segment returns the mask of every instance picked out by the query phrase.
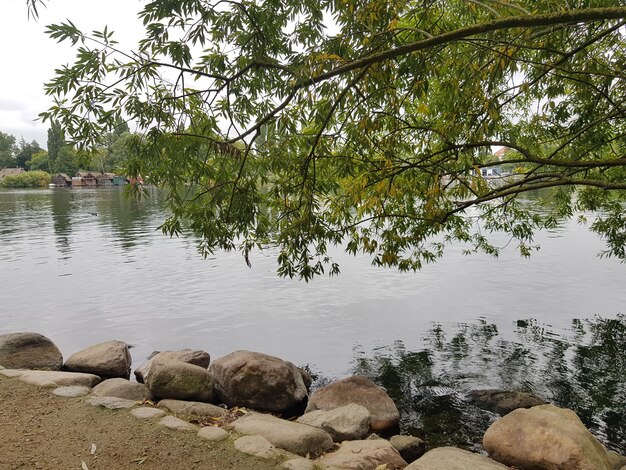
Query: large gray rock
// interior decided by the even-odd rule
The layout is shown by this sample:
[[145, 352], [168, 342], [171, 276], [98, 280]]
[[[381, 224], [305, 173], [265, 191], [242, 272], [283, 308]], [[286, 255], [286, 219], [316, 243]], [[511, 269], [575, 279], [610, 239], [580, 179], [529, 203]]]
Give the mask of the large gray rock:
[[469, 399], [479, 407], [493, 412], [503, 416], [516, 409], [521, 408], [528, 408], [546, 403], [545, 401], [531, 394], [523, 392], [509, 391], [490, 389], [485, 390], [474, 390], [469, 393]]
[[69, 371], [90, 373], [109, 378], [112, 377], [127, 377], [130, 371], [131, 361], [128, 345], [122, 341], [112, 340], [92, 346], [77, 352], [70, 356], [64, 364], [64, 368]]
[[407, 466], [405, 470], [507, 470], [507, 467], [487, 457], [464, 450], [451, 447], [442, 447], [428, 451], [419, 459]]
[[273, 416], [251, 412], [232, 423], [230, 427], [238, 433], [246, 435], [258, 435], [263, 437], [272, 444], [277, 447], [302, 456], [309, 454], [315, 455], [325, 451], [334, 444], [329, 434], [320, 429], [310, 426], [277, 418]]
[[104, 396], [121, 398], [129, 400], [140, 401], [149, 400], [152, 398], [151, 394], [146, 385], [119, 378], [112, 378], [104, 381], [94, 387], [93, 394], [97, 396]]
[[352, 403], [348, 405], [331, 410], [316, 410], [305, 414], [296, 420], [297, 422], [320, 428], [329, 433], [335, 442], [340, 442], [346, 440], [357, 440], [361, 439], [367, 435], [369, 431], [371, 415], [369, 411], [363, 406]]
[[155, 352], [149, 357], [147, 361], [140, 365], [134, 372], [137, 382], [142, 383], [146, 382], [153, 362], [160, 360], [164, 362], [173, 361], [180, 361], [199, 366], [208, 369], [210, 362], [210, 357], [209, 353], [201, 350], [184, 349], [177, 351], [171, 351]]
[[179, 400], [165, 399], [158, 402], [158, 407], [169, 411], [172, 413], [179, 415], [189, 415], [204, 418], [219, 418], [224, 416], [228, 412], [223, 408], [207, 403]]
[[257, 410], [277, 412], [287, 411], [303, 403], [308, 394], [303, 378], [302, 372], [293, 363], [261, 353], [239, 350], [213, 361], [209, 369], [215, 379], [215, 387], [218, 397], [229, 406], [248, 407]]
[[410, 463], [416, 460], [425, 453], [425, 442], [417, 437], [401, 435], [395, 435], [390, 438], [390, 442], [398, 451], [405, 461]]
[[528, 409], [517, 409], [492, 424], [486, 432], [483, 439], [484, 448], [493, 459], [508, 465], [524, 470], [611, 470], [612, 468], [607, 451], [585, 427], [576, 414], [571, 410], [559, 408], [553, 405], [541, 405]]
[[353, 403], [359, 404], [369, 410], [371, 414], [371, 430], [376, 432], [395, 427], [399, 423], [400, 415], [396, 406], [387, 393], [368, 378], [361, 376], [352, 376], [332, 383], [315, 391], [310, 398], [306, 409], [306, 413], [317, 410], [330, 410]]
[[214, 392], [214, 380], [210, 373], [205, 368], [179, 361], [156, 361], [152, 364], [150, 373], [146, 384], [154, 398], [167, 398], [185, 400], [191, 400], [205, 402], [209, 402], [213, 400]]
[[19, 373], [18, 379], [26, 383], [41, 387], [54, 388], [65, 386], [82, 386], [91, 388], [100, 382], [101, 378], [92, 374], [52, 371], [26, 370]]
[[24, 332], [0, 335], [0, 365], [8, 369], [32, 369], [57, 371], [61, 369], [63, 362], [62, 354], [55, 344], [48, 338], [38, 333]]
[[345, 441], [337, 451], [326, 454], [316, 460], [316, 462], [322, 465], [340, 468], [346, 470], [373, 470], [382, 465], [386, 465], [387, 470], [403, 469], [407, 466], [407, 462], [403, 459], [395, 448], [387, 441], [383, 439], [371, 440]]

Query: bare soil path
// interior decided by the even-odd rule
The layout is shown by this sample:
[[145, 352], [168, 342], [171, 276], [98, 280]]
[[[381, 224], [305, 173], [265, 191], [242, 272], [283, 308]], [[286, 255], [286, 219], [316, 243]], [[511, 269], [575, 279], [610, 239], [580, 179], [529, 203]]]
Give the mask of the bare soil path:
[[267, 470], [279, 468], [278, 463], [252, 458], [235, 450], [230, 439], [221, 443], [204, 442], [193, 433], [176, 432], [135, 418], [126, 410], [115, 411], [97, 408], [84, 403], [82, 398], [62, 398], [52, 395], [51, 389], [43, 389], [23, 383], [17, 380], [0, 377], [0, 470], [30, 469], [53, 470], [122, 470], [128, 469], [149, 470], [183, 470], [208, 469]]

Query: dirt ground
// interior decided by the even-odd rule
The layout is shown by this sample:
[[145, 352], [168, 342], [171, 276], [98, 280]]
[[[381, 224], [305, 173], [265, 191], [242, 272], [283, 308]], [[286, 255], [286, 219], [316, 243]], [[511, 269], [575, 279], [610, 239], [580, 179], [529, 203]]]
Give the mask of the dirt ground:
[[98, 408], [85, 404], [81, 398], [60, 398], [51, 394], [51, 389], [44, 389], [25, 384], [17, 380], [0, 377], [0, 470], [28, 469], [55, 470], [110, 470], [123, 469], [172, 470], [219, 469], [266, 470], [279, 468], [278, 463], [265, 461], [250, 457], [235, 450], [231, 440], [220, 443], [208, 443], [196, 437], [194, 433], [176, 432], [133, 417], [128, 410], [110, 410]]

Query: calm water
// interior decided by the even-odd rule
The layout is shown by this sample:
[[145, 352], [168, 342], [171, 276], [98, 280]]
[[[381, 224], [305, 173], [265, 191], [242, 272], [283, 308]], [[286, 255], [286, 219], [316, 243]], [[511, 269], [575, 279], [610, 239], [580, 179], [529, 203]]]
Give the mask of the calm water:
[[557, 231], [539, 234], [536, 240], [543, 248], [530, 259], [520, 258], [511, 247], [497, 259], [479, 255], [463, 257], [458, 249], [450, 250], [444, 259], [416, 274], [403, 274], [370, 266], [368, 258], [353, 258], [337, 252], [343, 273], [337, 278], [320, 278], [308, 284], [275, 276], [275, 252], [254, 253], [250, 270], [239, 253], [219, 253], [206, 260], [197, 255], [193, 237], [169, 239], [156, 229], [164, 217], [161, 194], [154, 191], [148, 200], [129, 201], [116, 189], [0, 191], [0, 333], [27, 330], [40, 332], [52, 338], [67, 356], [84, 347], [109, 339], [119, 339], [134, 345], [132, 352], [136, 366], [154, 349], [203, 348], [216, 358], [237, 349], [260, 350], [310, 367], [324, 381], [357, 371], [368, 374], [387, 387], [403, 410], [403, 428], [437, 441], [475, 447], [477, 431], [488, 424], [494, 417], [472, 409], [464, 400], [464, 391], [472, 388], [503, 387], [529, 390], [577, 410], [589, 426], [612, 448], [626, 451], [626, 382], [624, 372], [626, 293], [626, 265], [612, 259], [597, 259], [603, 242], [573, 221]]

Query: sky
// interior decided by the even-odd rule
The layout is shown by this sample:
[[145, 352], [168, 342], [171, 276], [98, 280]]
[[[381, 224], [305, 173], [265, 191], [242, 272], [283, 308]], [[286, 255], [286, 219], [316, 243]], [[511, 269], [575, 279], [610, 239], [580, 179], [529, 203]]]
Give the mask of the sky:
[[18, 141], [22, 137], [27, 141], [36, 140], [42, 147], [46, 147], [48, 124], [38, 121], [38, 114], [53, 105], [52, 99], [45, 95], [43, 85], [53, 77], [55, 69], [61, 65], [70, 63], [74, 55], [69, 43], [57, 43], [45, 34], [46, 25], [59, 23], [69, 19], [82, 31], [101, 30], [106, 25], [116, 33], [115, 37], [123, 49], [133, 49], [142, 35], [142, 24], [136, 17], [142, 3], [138, 0], [46, 0], [46, 7], [39, 6], [39, 20], [29, 19], [27, 13], [26, 0], [0, 0], [0, 113], [0, 131], [14, 135]]

